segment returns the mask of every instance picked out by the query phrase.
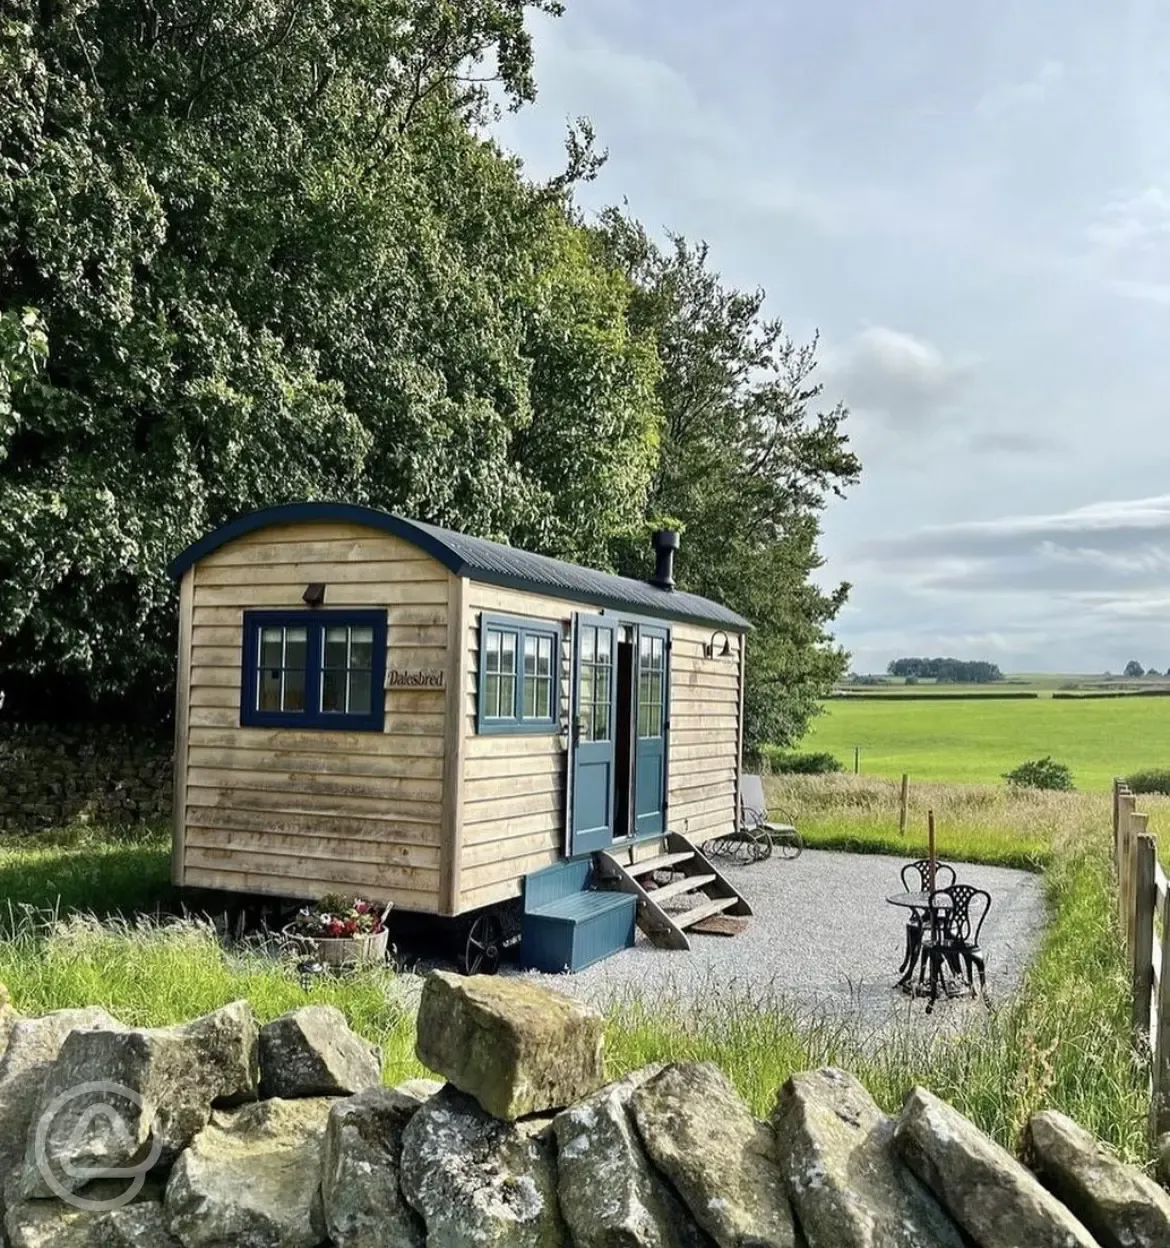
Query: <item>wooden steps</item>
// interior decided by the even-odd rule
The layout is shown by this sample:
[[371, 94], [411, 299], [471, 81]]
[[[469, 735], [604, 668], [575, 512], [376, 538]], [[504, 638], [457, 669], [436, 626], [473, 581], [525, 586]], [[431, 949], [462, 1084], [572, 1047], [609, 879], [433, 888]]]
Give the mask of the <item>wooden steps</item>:
[[652, 872], [670, 869], [694, 857], [696, 850], [687, 852], [665, 853], [641, 860], [625, 867], [629, 875], [637, 877]]
[[[704, 919], [722, 913], [748, 917], [753, 913], [748, 902], [687, 838], [677, 833], [667, 831], [652, 847], [659, 852], [637, 859], [635, 854], [647, 848], [646, 842], [597, 854], [597, 877], [603, 887], [633, 895], [637, 900], [637, 923], [655, 945], [666, 948], [690, 950], [691, 944], [685, 930]], [[659, 871], [677, 877], [657, 887], [645, 888], [646, 877]], [[689, 900], [690, 906], [668, 907], [663, 903]]]

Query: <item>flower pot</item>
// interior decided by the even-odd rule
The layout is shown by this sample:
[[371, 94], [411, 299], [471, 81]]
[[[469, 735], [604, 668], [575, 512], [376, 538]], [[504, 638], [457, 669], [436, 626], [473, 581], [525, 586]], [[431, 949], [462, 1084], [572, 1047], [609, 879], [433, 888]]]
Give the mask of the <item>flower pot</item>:
[[350, 937], [316, 937], [294, 932], [290, 926], [282, 930], [286, 936], [314, 954], [322, 964], [334, 967], [361, 965], [378, 965], [385, 962], [388, 943], [388, 932], [385, 928], [377, 933], [360, 934]]

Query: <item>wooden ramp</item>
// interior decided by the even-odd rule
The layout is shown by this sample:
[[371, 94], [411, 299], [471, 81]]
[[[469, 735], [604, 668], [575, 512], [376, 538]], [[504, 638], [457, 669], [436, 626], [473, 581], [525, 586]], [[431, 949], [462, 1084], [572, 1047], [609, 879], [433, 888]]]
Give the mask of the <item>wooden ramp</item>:
[[597, 876], [602, 887], [635, 895], [637, 899], [637, 924], [657, 947], [688, 950], [692, 947], [686, 930], [702, 920], [718, 914], [746, 917], [753, 913], [748, 902], [710, 861], [686, 837], [674, 832], [598, 853]]

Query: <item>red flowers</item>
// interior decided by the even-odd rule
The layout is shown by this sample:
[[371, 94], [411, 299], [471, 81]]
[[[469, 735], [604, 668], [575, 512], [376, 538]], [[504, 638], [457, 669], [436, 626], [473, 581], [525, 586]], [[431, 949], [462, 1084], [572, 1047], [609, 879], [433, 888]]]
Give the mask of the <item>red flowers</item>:
[[322, 898], [312, 906], [301, 909], [289, 929], [296, 934], [318, 938], [351, 938], [356, 936], [378, 934], [382, 929], [380, 912], [373, 903], [357, 898], [348, 898], [333, 895]]

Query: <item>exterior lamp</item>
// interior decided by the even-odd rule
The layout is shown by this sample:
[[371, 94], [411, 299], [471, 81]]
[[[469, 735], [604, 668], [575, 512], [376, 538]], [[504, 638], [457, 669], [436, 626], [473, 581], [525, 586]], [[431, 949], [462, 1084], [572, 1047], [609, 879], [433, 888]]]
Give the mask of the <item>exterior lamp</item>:
[[[716, 657], [725, 658], [731, 657], [732, 652], [728, 635], [723, 630], [717, 630], [712, 636], [711, 640], [704, 644], [704, 656], [709, 659]], [[724, 638], [722, 647], [716, 656], [716, 640], [720, 635]]]
[[326, 587], [324, 583], [313, 583], [308, 585], [303, 595], [303, 601], [311, 608], [316, 608], [321, 606], [324, 601]]

